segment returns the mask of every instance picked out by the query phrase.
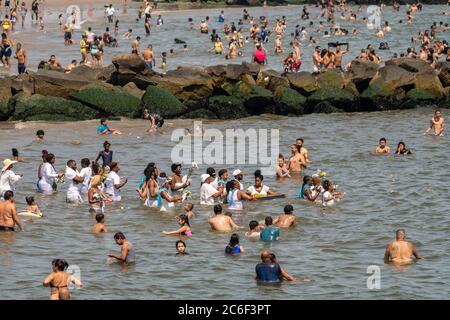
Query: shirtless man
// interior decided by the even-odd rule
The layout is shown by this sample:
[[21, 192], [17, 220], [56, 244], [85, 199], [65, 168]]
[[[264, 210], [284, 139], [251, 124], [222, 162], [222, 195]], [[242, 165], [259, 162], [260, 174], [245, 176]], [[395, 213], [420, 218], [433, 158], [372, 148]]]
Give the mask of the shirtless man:
[[152, 70], [153, 66], [157, 65], [156, 64], [156, 60], [153, 53], [152, 49], [152, 45], [148, 45], [147, 49], [142, 52], [142, 56], [147, 67]]
[[282, 228], [287, 228], [295, 225], [296, 217], [293, 213], [294, 210], [292, 205], [286, 205], [284, 208], [284, 213], [273, 220], [273, 224], [277, 227]]
[[18, 73], [20, 74], [25, 73], [26, 67], [26, 53], [24, 49], [23, 48], [21, 43], [17, 43], [16, 48], [16, 52], [14, 56], [14, 58], [18, 60]]
[[304, 140], [301, 138], [297, 138], [296, 141], [296, 145], [299, 149], [301, 154], [304, 158], [305, 159], [305, 163], [312, 163], [312, 161], [310, 161], [309, 156], [308, 150], [304, 147]]
[[341, 47], [339, 46], [336, 47], [336, 51], [334, 57], [334, 62], [335, 68], [341, 71], [343, 71], [342, 66], [342, 59], [343, 55], [349, 52], [349, 46], [347, 43], [347, 47], [345, 50], [341, 50]]
[[334, 51], [330, 48], [328, 48], [327, 53], [323, 56], [322, 60], [324, 68], [329, 69], [334, 69], [335, 67], [335, 63], [334, 65], [335, 59], [335, 55]]
[[410, 242], [405, 240], [406, 235], [404, 229], [400, 229], [396, 231], [396, 239], [386, 246], [386, 251], [384, 257], [384, 262], [387, 263], [394, 262], [392, 263], [401, 264], [410, 263], [413, 261], [411, 256], [415, 256], [416, 260], [422, 259], [417, 252], [415, 246]]
[[314, 64], [313, 70], [314, 72], [318, 72], [321, 70], [322, 58], [320, 55], [321, 50], [320, 46], [316, 46], [313, 55], [313, 66]]
[[302, 169], [302, 166], [306, 168], [306, 161], [304, 157], [300, 152], [300, 148], [296, 145], [292, 145], [291, 147], [291, 151], [292, 155], [288, 163], [288, 170], [292, 173], [301, 173]]
[[68, 64], [64, 72], [65, 73], [67, 74], [71, 72], [73, 68], [74, 69], [77, 65], [77, 61], [76, 60], [72, 60], [71, 63]]
[[375, 151], [375, 153], [379, 154], [384, 153], [390, 153], [391, 151], [390, 147], [386, 145], [386, 138], [381, 138], [379, 141], [379, 145], [377, 147]]
[[241, 229], [241, 227], [236, 224], [233, 220], [232, 218], [227, 215], [222, 214], [222, 206], [219, 204], [214, 206], [214, 211], [215, 215], [214, 217], [209, 219], [208, 221], [211, 226], [212, 230], [223, 232], [231, 232], [235, 229]]
[[236, 41], [235, 39], [232, 39], [229, 45], [229, 51], [227, 57], [229, 59], [233, 59], [237, 57], [238, 56], [238, 52], [237, 48]]
[[56, 56], [55, 55], [51, 55], [51, 56], [48, 62], [51, 66], [59, 68], [62, 68], [62, 65], [56, 60]]
[[0, 201], [0, 231], [14, 231], [14, 226], [17, 225], [21, 231], [24, 231], [23, 227], [17, 214], [17, 210], [14, 201], [14, 194], [11, 190], [4, 192], [4, 201]]
[[435, 136], [443, 136], [443, 132], [445, 124], [445, 119], [441, 116], [441, 112], [440, 110], [436, 110], [433, 118], [431, 118], [430, 122], [430, 126], [426, 131], [424, 134], [425, 135], [429, 133], [432, 129], [434, 127], [435, 132]]
[[139, 55], [139, 43], [141, 39], [140, 36], [137, 36], [133, 42], [132, 45], [132, 54], [136, 54]]

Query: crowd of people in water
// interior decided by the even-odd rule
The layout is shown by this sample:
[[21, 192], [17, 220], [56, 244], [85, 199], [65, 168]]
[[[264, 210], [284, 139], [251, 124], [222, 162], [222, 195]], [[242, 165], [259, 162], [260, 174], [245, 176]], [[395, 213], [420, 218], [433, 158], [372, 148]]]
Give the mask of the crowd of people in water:
[[[247, 52], [251, 51], [251, 61], [263, 65], [268, 65], [268, 52], [282, 56], [283, 68], [285, 72], [299, 72], [306, 61], [312, 64], [313, 71], [318, 72], [329, 69], [341, 71], [351, 68], [351, 62], [343, 63], [344, 55], [348, 54], [351, 37], [359, 32], [360, 25], [364, 25], [373, 32], [375, 39], [380, 42], [378, 48], [371, 44], [364, 48], [360, 48], [359, 54], [349, 60], [370, 61], [379, 64], [383, 62], [377, 50], [387, 50], [392, 49], [387, 41], [382, 41], [393, 25], [399, 27], [414, 24], [415, 16], [422, 11], [423, 5], [420, 1], [404, 6], [405, 10], [400, 11], [402, 6], [394, 0], [390, 9], [381, 0], [379, 10], [395, 10], [400, 17], [397, 21], [385, 21], [379, 24], [372, 16], [365, 16], [361, 5], [353, 9], [346, 4], [346, 0], [319, 0], [315, 6], [320, 9], [318, 16], [313, 16], [310, 12], [311, 5], [304, 5], [298, 16], [301, 23], [288, 21], [286, 16], [281, 16], [270, 22], [267, 16], [253, 17], [249, 9], [243, 9], [241, 17], [233, 19], [226, 16], [223, 9], [217, 17], [206, 16], [196, 23], [193, 18], [186, 19], [191, 32], [210, 40], [211, 44], [204, 50], [231, 60], [241, 56], [248, 56]], [[118, 47], [121, 42], [131, 42], [131, 53], [140, 55], [150, 69], [158, 68], [163, 71], [167, 70], [169, 59], [175, 55], [175, 48], [156, 54], [152, 44], [147, 44], [145, 48], [141, 48], [142, 39], [158, 31], [158, 27], [164, 25], [164, 19], [161, 12], [157, 11], [157, 3], [144, 0], [137, 11], [135, 22], [126, 26], [126, 31], [122, 33], [118, 10], [111, 4], [105, 6], [104, 14], [108, 27], [100, 32], [83, 23], [80, 39], [74, 39], [80, 33], [74, 28], [82, 23], [75, 8], [68, 14], [60, 14], [57, 21], [65, 45], [79, 47], [80, 58], [70, 60], [65, 69], [68, 74], [76, 65], [103, 66], [104, 62], [105, 47]], [[450, 61], [450, 52], [445, 35], [450, 29], [448, 22], [449, 11], [443, 13], [443, 20], [433, 22], [428, 28], [411, 37], [409, 48], [395, 48], [391, 58], [406, 57], [427, 61], [434, 68], [437, 61]], [[27, 68], [27, 54], [22, 43], [14, 44], [13, 36], [19, 20], [23, 29], [28, 13], [27, 2], [5, 0], [2, 25], [0, 60], [5, 67], [10, 68], [12, 58], [17, 59], [17, 73], [24, 73]], [[31, 6], [31, 23], [41, 31], [45, 30], [41, 0], [33, 0]], [[340, 37], [345, 41], [328, 42], [327, 48], [317, 45], [319, 39]], [[182, 53], [189, 52], [188, 44], [184, 40], [175, 38], [175, 43], [183, 46], [178, 50]], [[311, 57], [305, 57], [301, 47], [314, 46], [314, 51]], [[146, 34], [138, 34], [132, 29], [136, 26], [143, 26]], [[48, 63], [61, 67], [53, 54]], [[352, 26], [351, 30], [341, 27], [344, 21]], [[283, 41], [289, 41], [289, 51], [285, 52]], [[89, 17], [93, 15], [92, 7], [88, 12]], [[269, 39], [273, 44], [273, 48], [269, 48]], [[221, 28], [212, 28], [213, 23]]]
[[[204, 173], [200, 175], [200, 188], [198, 204], [203, 207], [211, 207], [212, 214], [208, 219], [211, 230], [223, 233], [231, 233], [230, 240], [223, 251], [227, 255], [245, 254], [245, 249], [240, 243], [240, 236], [267, 242], [282, 241], [282, 230], [295, 227], [298, 221], [292, 204], [285, 204], [282, 214], [275, 217], [268, 216], [262, 221], [251, 220], [245, 233], [239, 234], [245, 227], [238, 225], [233, 218], [233, 214], [244, 212], [246, 201], [267, 200], [286, 197], [264, 184], [264, 177], [259, 169], [252, 174], [253, 183], [245, 185], [244, 172], [238, 168], [230, 172], [225, 168], [218, 170], [209, 166]], [[67, 160], [65, 170], [58, 171], [55, 167], [56, 163], [56, 156], [47, 150], [42, 150], [42, 162], [38, 164], [36, 190], [44, 196], [52, 194], [66, 184], [66, 202], [80, 207], [85, 206], [93, 219], [92, 233], [107, 233], [108, 229], [105, 219], [108, 208], [112, 203], [122, 201], [121, 191], [129, 186], [128, 180], [120, 176], [120, 164], [115, 160], [111, 142], [105, 141], [102, 149], [92, 159], [84, 158], [80, 160], [81, 168], [74, 159]], [[177, 213], [178, 226], [173, 230], [161, 232], [165, 235], [175, 235], [181, 237], [175, 244], [176, 255], [188, 255], [185, 239], [195, 236], [191, 222], [200, 219], [195, 213], [195, 208], [189, 188], [192, 188], [191, 180], [198, 167], [194, 162], [185, 176], [181, 163], [173, 163], [170, 167], [171, 173], [163, 171], [156, 163], [151, 162], [145, 168], [136, 189], [137, 197], [143, 206], [151, 208], [155, 211], [169, 211]], [[302, 169], [310, 167], [312, 162], [307, 149], [302, 138], [298, 138], [290, 147], [291, 155], [287, 160], [281, 153], [275, 175], [282, 181], [295, 176], [304, 182], [299, 186], [298, 201], [316, 203], [325, 207], [336, 205], [344, 195], [328, 177], [326, 172], [319, 170], [312, 176], [302, 175]], [[25, 161], [14, 147], [11, 157], [4, 160], [0, 178], [0, 231], [15, 231], [16, 226], [20, 231], [24, 231], [22, 220], [35, 219], [43, 216], [32, 194], [26, 197], [27, 206], [22, 210], [17, 210], [14, 197], [15, 191], [24, 175], [13, 172], [15, 165]], [[81, 282], [74, 276], [66, 272], [68, 264], [65, 260], [57, 259], [52, 262], [53, 271], [44, 281], [44, 286], [51, 286], [51, 299], [69, 299], [69, 289], [69, 285], [83, 286]], [[292, 281], [297, 279], [288, 273], [277, 261], [276, 255], [266, 250], [261, 253], [261, 263], [257, 264], [255, 269], [257, 281], [275, 283], [284, 280]], [[405, 264], [421, 258], [413, 244], [405, 239], [405, 230], [399, 229], [396, 234], [396, 240], [387, 245], [384, 260], [387, 263]], [[129, 264], [136, 262], [135, 249], [123, 232], [116, 232], [113, 238], [116, 244], [121, 247], [120, 254], [108, 254], [108, 261]], [[436, 110], [424, 135], [433, 130], [436, 137], [443, 137], [445, 122], [440, 111]], [[102, 119], [97, 129], [98, 138], [122, 134], [119, 130], [109, 128], [107, 120]], [[385, 138], [381, 138], [375, 152], [377, 154], [388, 154], [391, 150]], [[399, 156], [406, 156], [412, 153], [401, 141], [395, 154]], [[45, 132], [39, 129], [36, 133], [36, 142], [45, 142]], [[149, 119], [152, 130], [156, 122]]]

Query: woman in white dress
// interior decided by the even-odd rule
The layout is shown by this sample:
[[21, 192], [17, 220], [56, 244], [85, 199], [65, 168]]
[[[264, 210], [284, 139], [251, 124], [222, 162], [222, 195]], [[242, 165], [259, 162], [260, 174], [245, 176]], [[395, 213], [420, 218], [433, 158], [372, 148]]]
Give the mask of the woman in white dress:
[[64, 172], [57, 173], [54, 167], [55, 160], [55, 156], [50, 152], [46, 157], [46, 162], [41, 165], [40, 172], [40, 179], [38, 184], [40, 193], [41, 192], [44, 194], [52, 194], [57, 189], [56, 178], [60, 178], [64, 176]]
[[275, 195], [275, 192], [274, 192], [267, 186], [263, 184], [264, 177], [261, 175], [255, 175], [255, 183], [247, 189], [247, 193], [253, 196], [254, 197], [263, 197], [273, 195]]

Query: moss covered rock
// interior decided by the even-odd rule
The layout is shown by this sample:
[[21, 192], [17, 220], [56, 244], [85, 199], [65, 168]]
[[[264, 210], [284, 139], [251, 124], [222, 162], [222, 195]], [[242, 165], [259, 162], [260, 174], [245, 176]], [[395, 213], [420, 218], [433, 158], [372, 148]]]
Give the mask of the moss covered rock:
[[360, 111], [379, 111], [384, 110], [395, 109], [399, 108], [404, 101], [405, 95], [406, 97], [405, 91], [401, 88], [394, 90], [387, 89], [382, 87], [374, 87], [370, 86], [365, 90], [364, 90], [360, 96]]
[[91, 87], [86, 87], [75, 93], [71, 94], [71, 98], [96, 110], [103, 116], [126, 116], [131, 117], [138, 113], [140, 103], [140, 99], [135, 96], [130, 94], [119, 88]]
[[315, 113], [337, 113], [342, 112], [342, 109], [337, 108], [327, 101], [322, 101], [314, 106], [311, 110], [310, 112]]
[[287, 115], [290, 114], [299, 115], [304, 113], [304, 110], [307, 99], [302, 95], [293, 89], [289, 88], [280, 87], [276, 92], [276, 100], [277, 108], [276, 110], [277, 114]]
[[147, 88], [141, 100], [139, 108], [139, 114], [142, 114], [143, 109], [147, 109], [150, 113], [156, 113], [160, 115], [165, 118], [172, 118], [183, 114], [187, 112], [187, 108], [169, 91], [166, 89], [151, 85], [147, 87]]
[[290, 83], [291, 87], [300, 92], [302, 95], [307, 96], [311, 94], [319, 88], [318, 85], [316, 78], [314, 75], [308, 72], [300, 72], [296, 73], [287, 73], [286, 76]]
[[202, 108], [200, 109], [194, 110], [183, 115], [181, 117], [185, 119], [217, 119], [217, 114], [212, 111], [208, 109]]
[[235, 119], [245, 117], [249, 115], [245, 109], [243, 100], [237, 97], [233, 96], [227, 96], [221, 95], [223, 96], [214, 96], [209, 98], [208, 103], [208, 108], [217, 118], [222, 119]]
[[14, 113], [11, 119], [14, 120], [39, 120], [58, 121], [65, 120], [69, 121], [95, 119], [99, 117], [99, 113], [96, 111], [78, 102], [58, 97], [44, 96], [36, 94], [30, 97], [25, 93], [20, 93], [10, 99], [9, 108], [13, 109]]
[[273, 95], [271, 91], [256, 85], [254, 85], [242, 82], [238, 82], [235, 87], [235, 91], [234, 95], [244, 101], [244, 106], [248, 114], [253, 115], [257, 115], [265, 113], [275, 113], [275, 100]]
[[402, 104], [402, 108], [413, 108], [418, 106], [431, 105], [437, 105], [440, 100], [441, 100], [440, 96], [437, 95], [431, 91], [429, 91], [415, 88], [411, 90], [406, 94], [406, 101]]
[[333, 106], [339, 109], [351, 112], [352, 111], [356, 111], [358, 108], [356, 97], [348, 91], [339, 87], [329, 87], [327, 88], [322, 88], [316, 91], [311, 95], [307, 98], [308, 109], [313, 109], [318, 104], [322, 102], [327, 102]]

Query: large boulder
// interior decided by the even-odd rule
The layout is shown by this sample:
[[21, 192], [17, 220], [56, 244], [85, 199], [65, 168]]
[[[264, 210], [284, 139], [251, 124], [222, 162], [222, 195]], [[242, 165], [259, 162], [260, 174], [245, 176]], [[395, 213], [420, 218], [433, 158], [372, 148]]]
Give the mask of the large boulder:
[[102, 69], [100, 73], [98, 74], [97, 78], [98, 80], [107, 81], [109, 82], [114, 72], [118, 71], [117, 70], [114, 64], [110, 64]]
[[350, 79], [354, 84], [360, 93], [364, 91], [368, 87], [370, 82], [376, 75], [379, 68], [379, 65], [373, 62], [367, 61], [353, 60], [349, 69], [347, 73], [350, 77]]
[[379, 110], [400, 108], [408, 91], [415, 87], [416, 74], [408, 71], [393, 64], [391, 64], [379, 69], [377, 74], [371, 81], [368, 88], [360, 95], [362, 110]]
[[414, 88], [421, 91], [427, 92], [435, 96], [436, 102], [445, 98], [445, 93], [444, 88], [435, 71], [431, 70], [427, 72], [417, 73], [415, 79], [414, 84]]
[[401, 88], [393, 89], [389, 89], [382, 86], [370, 86], [360, 94], [360, 111], [379, 111], [400, 108], [406, 96], [405, 90]]
[[209, 74], [204, 69], [195, 67], [179, 67], [175, 70], [170, 70], [162, 77], [152, 77], [157, 86], [166, 89], [176, 96], [183, 104], [191, 108], [194, 107], [201, 107], [205, 105], [205, 101], [213, 94], [213, 81]]
[[231, 96], [213, 96], [209, 98], [208, 105], [208, 109], [220, 119], [235, 119], [245, 117], [249, 115], [245, 109], [243, 100], [237, 97]]
[[77, 75], [66, 74], [56, 71], [45, 70], [41, 69], [34, 73], [30, 73], [34, 83], [34, 91], [36, 94], [60, 97], [69, 98], [71, 94], [79, 90], [84, 86], [88, 85], [91, 81]]
[[357, 111], [358, 107], [358, 102], [356, 97], [348, 91], [337, 86], [331, 86], [327, 88], [322, 88], [316, 91], [311, 95], [307, 99], [308, 111], [310, 112], [315, 109], [315, 106], [323, 102], [327, 102], [336, 108], [350, 112]]
[[327, 101], [322, 101], [314, 106], [310, 111], [312, 113], [338, 113], [342, 112], [342, 109], [337, 108]]
[[402, 104], [402, 108], [413, 108], [418, 106], [431, 105], [435, 105], [437, 104], [439, 100], [437, 99], [435, 94], [429, 91], [414, 88], [406, 93], [406, 101]]
[[289, 81], [292, 88], [300, 92], [302, 95], [307, 96], [311, 94], [319, 88], [318, 85], [316, 78], [314, 75], [308, 72], [300, 72], [296, 73], [287, 73], [286, 76]]
[[122, 88], [124, 91], [136, 97], [140, 100], [144, 94], [146, 92], [138, 88], [134, 82], [129, 82]]
[[23, 73], [18, 75], [11, 79], [12, 80], [11, 87], [11, 93], [14, 95], [21, 92], [25, 92], [30, 95], [34, 94], [34, 81], [32, 77], [27, 73]]
[[279, 72], [272, 70], [268, 70], [261, 72], [258, 76], [258, 78], [262, 80], [262, 83], [264, 87], [265, 87], [273, 93], [274, 93], [281, 88], [290, 88], [290, 83], [288, 79], [280, 74]]
[[433, 69], [430, 65], [430, 64], [425, 61], [421, 59], [419, 59], [402, 57], [400, 58], [392, 59], [385, 62], [385, 66], [393, 65], [397, 66], [409, 72], [416, 73], [420, 73], [433, 71]]
[[295, 90], [290, 88], [283, 87], [279, 87], [277, 91], [275, 92], [276, 98], [275, 98], [277, 106], [276, 111], [277, 114], [285, 115], [289, 115], [291, 114], [296, 115], [300, 115], [304, 113], [304, 109], [307, 99]]
[[157, 86], [150, 85], [147, 88], [141, 100], [140, 107], [140, 115], [145, 108], [151, 113], [156, 113], [160, 115], [165, 118], [173, 118], [181, 115], [187, 112], [188, 109], [168, 90]]
[[439, 73], [438, 72], [438, 76], [441, 82], [444, 87], [450, 87], [450, 62], [448, 61], [444, 61], [446, 62], [439, 62], [436, 67]]
[[4, 101], [8, 102], [7, 101], [12, 97], [11, 85], [12, 87], [13, 82], [13, 78], [0, 78], [0, 103]]
[[246, 74], [248, 75], [252, 75], [252, 74], [247, 64], [228, 64], [225, 69], [226, 69], [225, 76], [228, 80], [240, 81], [241, 77]]
[[70, 121], [94, 119], [99, 117], [99, 113], [96, 111], [78, 102], [58, 97], [44, 96], [37, 94], [30, 97], [25, 93], [22, 92], [10, 99], [10, 108], [14, 110], [14, 115], [10, 118], [13, 120], [36, 120], [59, 121], [65, 120]]
[[99, 87], [86, 87], [75, 93], [71, 94], [71, 98], [98, 111], [103, 116], [125, 116], [130, 117], [135, 116], [138, 112], [140, 103], [140, 99], [128, 93], [120, 88], [108, 88], [97, 86]]
[[345, 83], [344, 82], [344, 78], [342, 73], [332, 70], [325, 70], [327, 71], [318, 74], [317, 77], [317, 83], [319, 87], [325, 89], [329, 87], [336, 87], [343, 88]]
[[213, 66], [209, 66], [205, 68], [205, 71], [210, 75], [213, 82], [213, 86], [217, 88], [221, 86], [225, 81], [226, 69], [226, 65], [217, 65]]
[[0, 78], [0, 121], [2, 121], [6, 120], [11, 116], [12, 112], [8, 107], [8, 102], [12, 95], [11, 87], [13, 83], [13, 79], [11, 78]]
[[70, 73], [72, 75], [78, 76], [89, 81], [96, 81], [99, 77], [104, 71], [104, 68], [96, 67], [94, 68], [87, 65], [79, 65], [71, 70]]
[[129, 74], [134, 75], [142, 72], [147, 69], [143, 59], [139, 55], [133, 54], [122, 54], [118, 55], [114, 55], [112, 59], [112, 63], [116, 68], [117, 72], [121, 74]]
[[243, 100], [245, 108], [250, 115], [259, 115], [265, 113], [275, 113], [275, 100], [273, 95], [271, 91], [256, 85], [249, 84], [241, 81], [236, 84], [235, 89], [235, 96]]
[[214, 112], [210, 110], [205, 108], [200, 108], [202, 109], [197, 109], [189, 112], [181, 116], [181, 118], [186, 119], [217, 119], [217, 114]]

